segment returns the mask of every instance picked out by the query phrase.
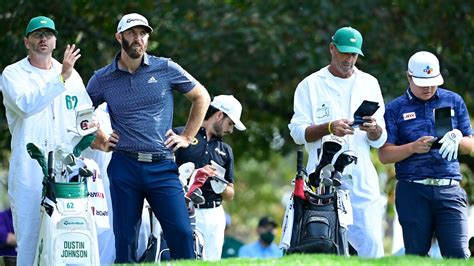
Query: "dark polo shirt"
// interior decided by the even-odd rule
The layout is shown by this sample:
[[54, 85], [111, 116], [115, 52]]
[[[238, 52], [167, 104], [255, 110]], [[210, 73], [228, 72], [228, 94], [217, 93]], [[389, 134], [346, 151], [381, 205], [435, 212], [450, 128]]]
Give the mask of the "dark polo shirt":
[[[207, 140], [205, 128], [201, 127], [193, 142], [185, 149], [178, 149], [175, 154], [176, 162], [178, 166], [188, 162], [194, 162], [196, 170], [197, 169], [209, 164], [212, 159], [218, 164], [226, 169], [225, 179], [230, 183], [234, 183], [234, 161], [232, 149], [229, 145], [223, 142], [221, 138], [213, 138]], [[207, 202], [214, 201], [221, 201], [222, 199], [221, 195], [214, 193], [210, 184], [210, 180], [208, 178], [202, 188], [203, 194]], [[173, 128], [174, 133], [181, 134], [184, 128], [184, 127]]]

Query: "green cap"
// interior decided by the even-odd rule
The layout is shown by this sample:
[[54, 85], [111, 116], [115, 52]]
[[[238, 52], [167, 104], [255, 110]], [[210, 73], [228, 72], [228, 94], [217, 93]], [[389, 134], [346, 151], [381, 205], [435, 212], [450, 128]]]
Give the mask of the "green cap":
[[335, 45], [339, 52], [344, 53], [356, 53], [363, 56], [362, 50], [361, 49], [363, 40], [362, 36], [359, 31], [351, 27], [345, 27], [338, 29], [335, 33], [332, 38], [332, 43]]
[[27, 27], [25, 32], [25, 36], [28, 36], [31, 32], [44, 28], [52, 30], [55, 34], [59, 34], [58, 33], [55, 28], [55, 24], [53, 20], [47, 17], [43, 16], [39, 16], [31, 19]]

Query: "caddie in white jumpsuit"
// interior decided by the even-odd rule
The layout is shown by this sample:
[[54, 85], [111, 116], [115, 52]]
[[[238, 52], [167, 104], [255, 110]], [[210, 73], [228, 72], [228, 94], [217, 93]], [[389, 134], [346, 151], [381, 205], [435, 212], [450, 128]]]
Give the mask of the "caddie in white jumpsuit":
[[[344, 172], [353, 175], [353, 186], [350, 192], [353, 211], [353, 218], [354, 224], [348, 227], [348, 240], [357, 251], [359, 256], [375, 258], [384, 256], [382, 225], [382, 214], [378, 176], [370, 158], [370, 147], [378, 148], [383, 145], [387, 137], [383, 116], [384, 112], [384, 104], [378, 81], [372, 76], [359, 70], [355, 66], [358, 56], [361, 55], [362, 37], [358, 31], [350, 27], [345, 27], [336, 31], [329, 46], [332, 59], [330, 65], [325, 67], [305, 78], [297, 87], [294, 97], [294, 114], [289, 125], [292, 137], [297, 144], [304, 144], [309, 155], [307, 167], [308, 174], [314, 172], [318, 161], [317, 151], [321, 146], [321, 138], [326, 135], [333, 134], [345, 138], [348, 144], [347, 148], [357, 151], [358, 163], [347, 166]], [[365, 123], [357, 127], [352, 127], [353, 114], [364, 100], [378, 102], [380, 107], [374, 115], [364, 117]]]
[[56, 145], [70, 142], [72, 138], [67, 132], [67, 128], [74, 128], [76, 123], [75, 108], [81, 105], [92, 105], [79, 74], [73, 68], [76, 61], [80, 56], [79, 51], [74, 45], [68, 45], [65, 51], [63, 65], [52, 57], [52, 52], [56, 47], [56, 39], [57, 33], [54, 22], [49, 18], [41, 16], [31, 19], [25, 31], [24, 43], [28, 53], [27, 57], [5, 68], [2, 78], [3, 84], [3, 95], [9, 129], [12, 136], [10, 165], [8, 179], [8, 192], [13, 214], [14, 226], [17, 239], [18, 249], [17, 265], [33, 265], [40, 226], [40, 209], [43, 174], [38, 162], [30, 158], [26, 149], [26, 144], [32, 142], [43, 149], [46, 156], [48, 151], [54, 150]]

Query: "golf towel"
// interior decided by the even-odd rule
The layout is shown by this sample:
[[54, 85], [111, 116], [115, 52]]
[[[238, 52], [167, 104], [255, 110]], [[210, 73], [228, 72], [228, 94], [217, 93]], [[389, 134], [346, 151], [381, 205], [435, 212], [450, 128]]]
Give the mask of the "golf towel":
[[284, 219], [282, 225], [282, 234], [279, 246], [280, 249], [287, 250], [290, 246], [291, 241], [293, 224], [294, 220], [294, 209], [293, 207], [294, 201], [293, 199], [294, 195], [291, 195], [291, 197], [287, 206], [285, 213]]

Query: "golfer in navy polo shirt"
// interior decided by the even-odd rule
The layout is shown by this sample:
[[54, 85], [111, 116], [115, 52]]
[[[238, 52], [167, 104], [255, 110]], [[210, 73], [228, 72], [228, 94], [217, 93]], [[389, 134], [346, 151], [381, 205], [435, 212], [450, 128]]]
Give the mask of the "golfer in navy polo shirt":
[[[146, 53], [149, 35], [153, 30], [148, 24], [147, 18], [134, 13], [123, 16], [118, 25], [115, 37], [122, 47], [112, 63], [97, 71], [88, 83], [87, 90], [95, 107], [107, 101], [113, 131], [119, 136], [108, 169], [114, 218], [113, 223], [116, 251], [116, 263], [130, 263], [137, 262], [137, 241], [144, 198], [146, 198], [161, 225], [173, 259], [195, 258], [193, 247], [192, 231], [182, 188], [178, 178], [178, 170], [172, 152], [181, 147], [187, 147], [198, 131], [210, 102], [210, 98], [206, 89], [181, 67], [170, 59], [153, 56]], [[181, 134], [167, 137], [166, 132], [171, 131], [173, 114], [173, 90], [184, 95], [192, 104], [189, 118]]]
[[[471, 137], [472, 131], [469, 115], [463, 99], [456, 93], [439, 87], [444, 81], [441, 75], [438, 59], [431, 53], [422, 51], [416, 53], [409, 59], [407, 77], [409, 86], [404, 94], [394, 100], [386, 106], [385, 119], [388, 136], [386, 143], [379, 151], [379, 155], [381, 163], [395, 163], [396, 175], [398, 182], [396, 188], [396, 208], [399, 215], [399, 221], [402, 227], [406, 254], [426, 256], [430, 249], [432, 235], [435, 233], [443, 257], [460, 258], [468, 258], [470, 254], [468, 247], [467, 200], [466, 192], [460, 187], [461, 175], [457, 157], [458, 153], [471, 153], [474, 143]], [[439, 137], [439, 120], [434, 115], [440, 108], [448, 108], [448, 132]]]

